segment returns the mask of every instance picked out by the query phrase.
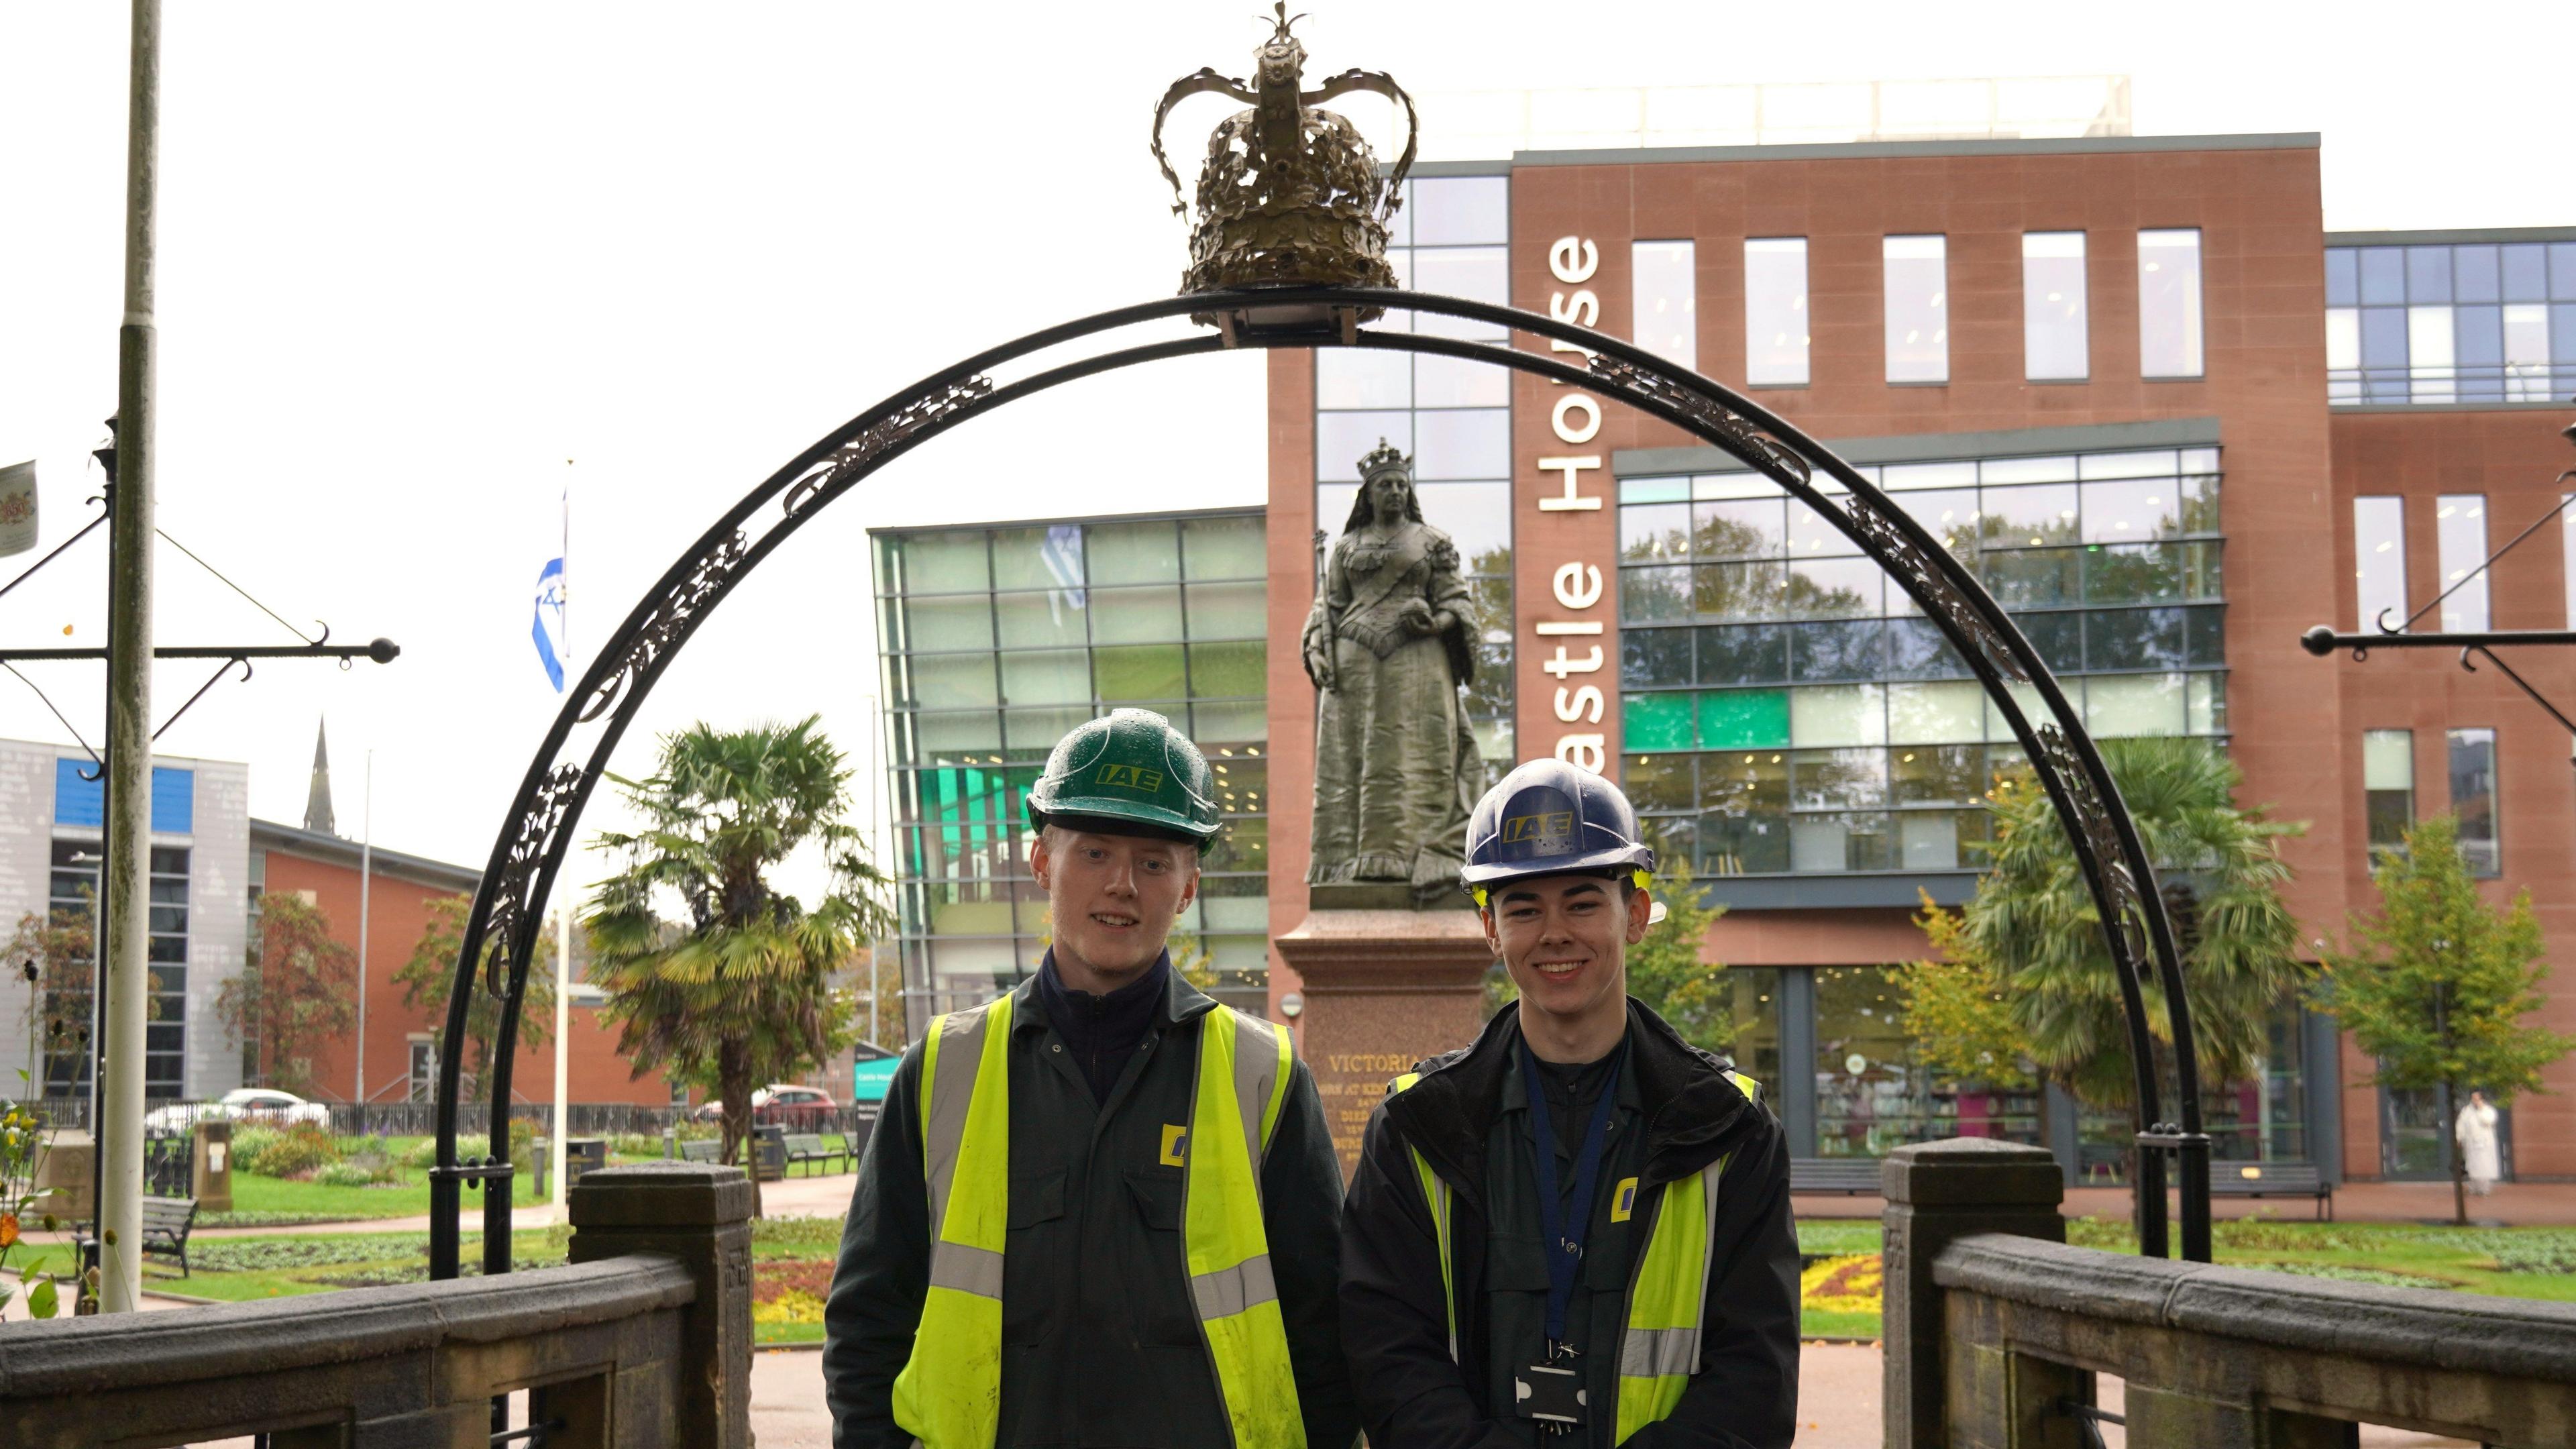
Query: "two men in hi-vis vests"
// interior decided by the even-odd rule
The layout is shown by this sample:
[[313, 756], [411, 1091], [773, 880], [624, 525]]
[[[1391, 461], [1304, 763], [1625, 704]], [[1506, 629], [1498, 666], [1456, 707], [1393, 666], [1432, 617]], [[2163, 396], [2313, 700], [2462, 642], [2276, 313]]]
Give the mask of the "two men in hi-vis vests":
[[1197, 892], [1200, 852], [1221, 827], [1211, 770], [1198, 749], [1157, 714], [1127, 708], [1079, 727], [1056, 746], [1026, 802], [1038, 838], [1030, 864], [1052, 914], [1052, 946], [1037, 976], [995, 1002], [938, 1017], [900, 1065], [861, 1165], [829, 1301], [823, 1366], [837, 1449], [988, 1449], [1024, 1445], [1205, 1449], [1347, 1449], [1357, 1435], [1336, 1311], [1340, 1174], [1313, 1082], [1283, 1027], [1219, 1005], [1185, 981], [1164, 952], [1168, 935]]
[[1785, 1449], [1793, 1437], [1800, 1322], [1800, 1260], [1789, 1208], [1786, 1139], [1752, 1081], [1683, 1041], [1657, 1014], [1625, 995], [1625, 957], [1661, 912], [1651, 896], [1653, 858], [1629, 801], [1608, 781], [1552, 759], [1521, 765], [1482, 799], [1470, 821], [1465, 879], [1520, 997], [1471, 1044], [1399, 1078], [1372, 1117], [1343, 1212], [1343, 1338], [1364, 1426], [1372, 1446]]
[[1316, 1091], [1284, 1028], [1217, 1005], [1179, 977], [1163, 948], [1220, 824], [1209, 765], [1161, 716], [1122, 709], [1065, 737], [1028, 794], [1034, 877], [1049, 898], [1053, 943], [1039, 974], [999, 1001], [938, 1017], [902, 1062], [861, 1165], [829, 1302], [823, 1366], [837, 1449], [1349, 1449], [1363, 1421], [1374, 1449], [1657, 1446], [1770, 1449], [1790, 1443], [1796, 1389], [1799, 1257], [1788, 1209], [1785, 1139], [1757, 1090], [1625, 995], [1624, 953], [1653, 921], [1652, 853], [1615, 785], [1550, 760], [1515, 769], [1474, 811], [1466, 875], [1493, 947], [1522, 993], [1473, 1043], [1400, 1078], [1372, 1117], [1347, 1203]]

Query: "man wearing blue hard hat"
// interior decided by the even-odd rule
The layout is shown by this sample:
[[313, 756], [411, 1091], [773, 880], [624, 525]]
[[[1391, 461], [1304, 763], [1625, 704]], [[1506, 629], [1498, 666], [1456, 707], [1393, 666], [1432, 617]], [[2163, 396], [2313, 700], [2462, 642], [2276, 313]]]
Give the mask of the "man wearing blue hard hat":
[[1470, 820], [1464, 880], [1520, 996], [1468, 1048], [1432, 1058], [1395, 1082], [1369, 1123], [1343, 1217], [1342, 1336], [1369, 1441], [1389, 1445], [1786, 1448], [1793, 1436], [1799, 1342], [1799, 1254], [1789, 1207], [1786, 1138], [1754, 1083], [1685, 1041], [1651, 1009], [1625, 995], [1625, 954], [1661, 915], [1652, 893], [1655, 859], [1629, 802], [1611, 781], [1554, 759], [1524, 763], [1484, 796]]

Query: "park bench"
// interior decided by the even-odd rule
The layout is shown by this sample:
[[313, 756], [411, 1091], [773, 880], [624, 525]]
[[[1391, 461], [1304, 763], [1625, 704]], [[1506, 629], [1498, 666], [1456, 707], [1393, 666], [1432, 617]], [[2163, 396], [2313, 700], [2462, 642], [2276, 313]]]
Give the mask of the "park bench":
[[851, 1155], [845, 1148], [827, 1145], [826, 1139], [820, 1134], [806, 1134], [788, 1133], [784, 1138], [788, 1164], [792, 1166], [799, 1163], [826, 1164], [836, 1161], [847, 1163], [852, 1162]]
[[1876, 1158], [1815, 1158], [1791, 1160], [1791, 1192], [1798, 1193], [1878, 1194], [1881, 1190], [1881, 1164]]
[[714, 1164], [720, 1161], [723, 1143], [717, 1137], [683, 1141], [679, 1145], [682, 1161]]
[[[195, 1198], [144, 1197], [141, 1203], [142, 1249], [145, 1254], [177, 1258], [184, 1278], [190, 1275], [185, 1251], [199, 1204]], [[95, 1239], [93, 1222], [92, 1233], [76, 1237], [76, 1249], [85, 1258]]]
[[2214, 1161], [2210, 1164], [2210, 1192], [2213, 1199], [2231, 1197], [2306, 1196], [2315, 1199], [2318, 1220], [2333, 1221], [2333, 1184], [2325, 1180], [2317, 1164], [2306, 1162], [2280, 1162], [2254, 1163]]

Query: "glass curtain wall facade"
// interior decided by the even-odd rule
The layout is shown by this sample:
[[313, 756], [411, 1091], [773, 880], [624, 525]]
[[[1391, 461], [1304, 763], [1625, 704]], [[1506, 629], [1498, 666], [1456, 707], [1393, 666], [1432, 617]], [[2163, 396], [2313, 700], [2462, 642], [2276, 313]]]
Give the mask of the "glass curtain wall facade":
[[[1328, 551], [1351, 513], [1359, 489], [1358, 461], [1383, 441], [1412, 456], [1424, 520], [1454, 539], [1477, 612], [1477, 677], [1469, 692], [1469, 715], [1487, 766], [1497, 774], [1516, 760], [1513, 719], [1511, 374], [1507, 369], [1452, 358], [1343, 348], [1316, 350], [1316, 566], [1319, 582]], [[1509, 304], [1509, 183], [1505, 175], [1414, 178], [1406, 184], [1406, 203], [1391, 223], [1388, 253], [1400, 286], [1502, 305]], [[1458, 319], [1392, 311], [1375, 326], [1507, 345], [1506, 329]]]
[[[147, 1098], [176, 1098], [184, 1094], [189, 946], [189, 878], [191, 850], [187, 847], [154, 845], [150, 850], [147, 952], [150, 992], [146, 1026], [145, 1087]], [[57, 921], [76, 924], [90, 932], [94, 953], [98, 943], [95, 918], [100, 841], [58, 837], [51, 843], [48, 912]], [[85, 1017], [67, 1024], [62, 1042], [47, 1041], [44, 1085], [47, 1095], [75, 1095], [88, 1091], [94, 1059], [85, 1048], [90, 1023]], [[96, 959], [93, 953], [89, 979], [95, 981]]]
[[2576, 391], [2576, 238], [2565, 241], [2328, 247], [2326, 254], [2329, 402], [2340, 405], [2438, 404], [2549, 400]]
[[[1971, 672], [1901, 588], [1826, 521], [1756, 474], [1739, 472], [1620, 480], [1623, 784], [1640, 809], [1702, 877], [1978, 870], [1992, 792], [2024, 787], [2022, 753]], [[1953, 549], [2017, 617], [2097, 735], [2227, 735], [2217, 448], [2189, 448], [1900, 464], [1861, 469]]]
[[1152, 708], [1192, 735], [1214, 768], [1226, 828], [1202, 858], [1201, 897], [1175, 928], [1174, 959], [1213, 970], [1217, 997], [1243, 1010], [1265, 1011], [1267, 964], [1266, 556], [1262, 513], [1244, 512], [877, 533], [873, 545], [895, 837], [899, 946], [912, 1022], [992, 998], [1038, 968], [1048, 935], [1046, 900], [1031, 878], [1022, 800], [1056, 741], [1077, 725], [1119, 706]]

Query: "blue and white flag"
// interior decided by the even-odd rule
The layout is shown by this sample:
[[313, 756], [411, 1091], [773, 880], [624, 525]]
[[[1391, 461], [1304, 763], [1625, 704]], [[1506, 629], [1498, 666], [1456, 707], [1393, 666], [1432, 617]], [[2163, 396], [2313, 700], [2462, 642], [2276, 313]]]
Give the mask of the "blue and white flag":
[[568, 552], [568, 494], [565, 503], [565, 538], [557, 556], [545, 562], [537, 582], [532, 625], [532, 640], [555, 693], [563, 692], [571, 659], [566, 623], [566, 556]]
[[1042, 561], [1058, 585], [1049, 595], [1051, 619], [1060, 624], [1065, 610], [1081, 611], [1086, 605], [1085, 577], [1082, 532], [1078, 525], [1055, 525], [1050, 527], [1040, 551]]

